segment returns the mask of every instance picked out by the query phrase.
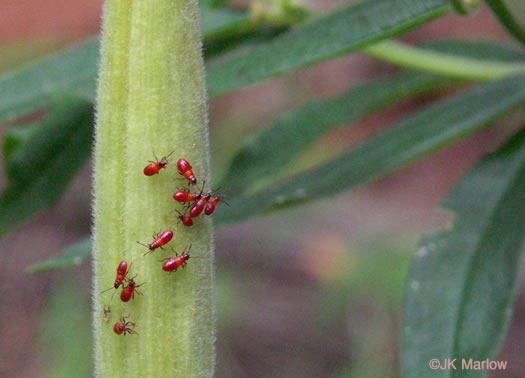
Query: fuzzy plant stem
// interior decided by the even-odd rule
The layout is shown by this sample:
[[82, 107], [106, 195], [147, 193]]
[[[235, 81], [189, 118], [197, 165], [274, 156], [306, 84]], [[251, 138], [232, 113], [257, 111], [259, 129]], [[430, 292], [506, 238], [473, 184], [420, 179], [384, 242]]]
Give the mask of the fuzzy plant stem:
[[[103, 377], [205, 377], [214, 375], [214, 355], [213, 242], [210, 216], [197, 217], [192, 228], [177, 224], [176, 210], [183, 210], [171, 197], [177, 187], [189, 187], [177, 172], [176, 161], [182, 157], [191, 163], [199, 185], [210, 178], [209, 152], [204, 67], [201, 52], [198, 5], [196, 0], [106, 0], [104, 8], [103, 33], [98, 91], [94, 182], [94, 331], [96, 376]], [[100, 293], [103, 289], [112, 287], [116, 277], [116, 268], [122, 259], [131, 264], [129, 277], [134, 277], [142, 294], [125, 303], [120, 300], [121, 287], [112, 297], [114, 290]], [[160, 260], [174, 255], [173, 248], [180, 252], [192, 243], [192, 255], [185, 268], [170, 274], [163, 271]], [[153, 233], [172, 229], [174, 238], [165, 248], [144, 256], [147, 249], [135, 242], [151, 243]], [[159, 159], [173, 151], [168, 166], [153, 177], [144, 176], [143, 170], [155, 152]], [[113, 326], [121, 317], [130, 315], [128, 321], [134, 322], [137, 334], [119, 335], [114, 333]], [[109, 321], [104, 320], [104, 306], [110, 306]]]

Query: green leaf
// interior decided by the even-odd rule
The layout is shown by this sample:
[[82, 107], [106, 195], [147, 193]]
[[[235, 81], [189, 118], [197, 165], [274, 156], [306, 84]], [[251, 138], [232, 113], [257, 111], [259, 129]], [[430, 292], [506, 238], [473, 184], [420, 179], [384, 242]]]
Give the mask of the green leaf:
[[[406, 288], [401, 341], [403, 377], [437, 376], [441, 377], [478, 376], [486, 375], [474, 370], [461, 370], [461, 360], [483, 361], [494, 356], [502, 341], [510, 317], [512, 304], [517, 283], [521, 248], [525, 233], [525, 130], [522, 130], [497, 153], [484, 159], [462, 178], [449, 194], [442, 205], [456, 213], [453, 229], [426, 238], [422, 243], [413, 260]], [[431, 359], [445, 360], [457, 358], [455, 365], [458, 370], [437, 370], [432, 373], [428, 364]]]
[[482, 85], [433, 104], [411, 116], [404, 119], [396, 125], [369, 138], [340, 157], [318, 167], [279, 183], [263, 191], [247, 196], [238, 196], [231, 200], [231, 207], [224, 207], [215, 213], [215, 221], [220, 224], [237, 222], [246, 218], [290, 205], [313, 200], [332, 195], [389, 174], [403, 166], [421, 157], [477, 131], [484, 126], [525, 102], [525, 75]]
[[209, 65], [208, 70], [208, 89], [211, 98], [226, 92], [250, 86], [266, 79], [353, 51], [367, 44], [399, 34], [450, 11], [450, 6], [447, 0], [367, 0], [356, 5], [340, 9], [328, 15], [305, 22], [280, 35], [270, 42], [247, 51]]
[[16, 71], [0, 76], [0, 120], [12, 119], [33, 112], [46, 106], [54, 99], [53, 93], [67, 92], [78, 97], [83, 97], [93, 102], [95, 90], [96, 62], [98, 55], [99, 46], [96, 38], [90, 38], [76, 47], [69, 49], [34, 62]]
[[522, 43], [525, 43], [525, 3], [521, 0], [486, 0], [487, 3], [502, 23], [512, 35]]
[[23, 127], [11, 127], [7, 130], [4, 141], [4, 146], [9, 184], [0, 197], [0, 236], [20, 222], [36, 212], [50, 207], [60, 196], [77, 170], [82, 166], [89, 156], [91, 144], [93, 119], [93, 108], [91, 104], [83, 99], [70, 96], [55, 97], [53, 106], [49, 109], [47, 115], [40, 121], [34, 124]]
[[81, 265], [91, 257], [92, 246], [90, 237], [69, 245], [65, 248], [54, 257], [46, 261], [32, 265], [27, 268], [27, 272], [32, 273], [41, 272], [54, 269], [65, 268]]
[[[0, 121], [19, 117], [49, 105], [52, 100], [52, 94], [61, 92], [68, 93], [85, 98], [90, 101], [94, 101], [95, 95], [97, 63], [99, 48], [98, 36], [90, 38], [76, 46], [37, 60], [17, 70], [0, 76]], [[245, 13], [228, 9], [212, 8], [214, 9], [204, 8], [203, 12], [202, 31], [206, 40], [213, 40], [229, 33], [244, 31], [249, 26]]]
[[[246, 140], [240, 147], [232, 159], [229, 168], [219, 186], [227, 186], [237, 193], [256, 187], [260, 187], [267, 181], [274, 181], [279, 178], [279, 173], [303, 150], [324, 133], [344, 124], [349, 124], [361, 117], [400, 99], [415, 94], [420, 94], [427, 90], [450, 85], [450, 81], [437, 76], [411, 72], [405, 72], [395, 77], [379, 79], [351, 88], [343, 95], [307, 103], [281, 116], [271, 125]], [[425, 45], [425, 49], [451, 54], [456, 56], [481, 60], [516, 61], [525, 58], [525, 53], [498, 44], [478, 41], [459, 41], [438, 41]]]
[[324, 133], [338, 126], [351, 123], [363, 116], [404, 97], [449, 83], [437, 76], [406, 72], [392, 78], [381, 78], [368, 83], [351, 88], [344, 95], [305, 104], [281, 116], [273, 125], [250, 137], [243, 143], [232, 159], [229, 169], [219, 185], [223, 187], [229, 187], [234, 193], [242, 193], [254, 187], [260, 187], [262, 183], [277, 179], [278, 175], [296, 156]]

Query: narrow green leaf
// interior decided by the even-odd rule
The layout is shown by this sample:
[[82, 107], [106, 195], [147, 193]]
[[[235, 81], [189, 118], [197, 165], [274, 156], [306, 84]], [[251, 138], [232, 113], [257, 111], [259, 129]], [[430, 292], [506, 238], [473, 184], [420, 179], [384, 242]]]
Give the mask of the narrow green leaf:
[[[66, 92], [84, 97], [88, 100], [94, 101], [95, 95], [97, 64], [99, 49], [98, 36], [88, 39], [76, 46], [34, 61], [18, 70], [10, 72], [0, 76], [0, 121], [15, 118], [32, 112], [50, 104], [52, 93]], [[209, 41], [218, 39], [222, 36], [234, 33], [243, 33], [251, 28], [245, 13], [224, 8], [213, 8], [203, 7], [202, 31], [205, 38]]]
[[99, 48], [97, 38], [91, 38], [77, 46], [34, 62], [16, 71], [0, 76], [0, 120], [12, 119], [29, 113], [48, 105], [53, 99], [53, 93], [59, 93], [65, 91], [92, 101], [94, 100], [95, 77], [97, 66], [96, 62]]
[[[348, 124], [373, 111], [407, 96], [448, 85], [450, 81], [437, 76], [411, 72], [405, 72], [393, 78], [383, 78], [351, 88], [343, 95], [305, 104], [281, 116], [271, 125], [246, 140], [240, 147], [231, 160], [230, 166], [219, 186], [228, 186], [237, 194], [251, 188], [260, 187], [263, 182], [278, 180], [280, 171], [303, 150], [324, 133], [343, 124]], [[467, 58], [481, 60], [496, 60], [504, 62], [515, 62], [525, 58], [525, 53], [499, 44], [477, 41], [438, 41], [425, 45], [425, 49], [454, 55], [460, 58]]]
[[305, 22], [280, 35], [269, 43], [256, 47], [244, 53], [210, 64], [208, 68], [208, 89], [211, 98], [224, 93], [252, 85], [266, 79], [353, 51], [367, 44], [393, 36], [444, 14], [451, 9], [447, 0], [367, 0], [356, 5], [340, 9], [328, 15]]
[[[482, 361], [492, 358], [498, 350], [508, 324], [517, 283], [521, 248], [525, 233], [525, 130], [522, 130], [497, 153], [484, 159], [462, 179], [448, 195], [443, 205], [456, 213], [453, 229], [430, 237], [423, 241], [413, 260], [406, 288], [401, 342], [403, 377], [417, 377], [428, 376], [445, 377], [484, 376], [486, 372], [462, 369], [462, 360]], [[446, 359], [456, 359], [455, 370], [430, 370], [429, 363], [434, 358], [442, 362]]]
[[48, 114], [40, 121], [34, 124], [23, 127], [14, 127], [7, 130], [4, 143], [9, 184], [0, 197], [0, 236], [8, 230], [34, 213], [50, 207], [61, 195], [76, 172], [89, 156], [91, 144], [93, 119], [93, 108], [91, 104], [82, 99], [69, 96], [65, 97], [55, 98], [52, 108], [48, 109]]
[[502, 23], [512, 35], [522, 43], [525, 43], [525, 3], [521, 0], [486, 0], [487, 3]]
[[352, 88], [343, 95], [303, 105], [283, 115], [271, 126], [244, 141], [240, 148], [235, 154], [231, 162], [229, 169], [219, 185], [230, 188], [236, 193], [242, 193], [267, 181], [278, 178], [278, 174], [302, 151], [323, 134], [337, 126], [351, 123], [361, 117], [404, 97], [449, 83], [437, 76], [405, 72], [393, 78], [382, 78]]
[[525, 75], [479, 86], [436, 103], [403, 120], [396, 125], [373, 136], [340, 157], [318, 167], [279, 183], [263, 191], [250, 196], [239, 196], [231, 201], [231, 207], [223, 207], [215, 216], [216, 223], [231, 223], [275, 209], [332, 195], [391, 173], [406, 164], [474, 132], [525, 102]]
[[92, 245], [90, 237], [74, 243], [61, 250], [55, 257], [54, 257], [46, 261], [32, 265], [27, 268], [27, 272], [32, 273], [42, 272], [48, 270], [66, 268], [80, 265], [87, 261], [91, 256]]

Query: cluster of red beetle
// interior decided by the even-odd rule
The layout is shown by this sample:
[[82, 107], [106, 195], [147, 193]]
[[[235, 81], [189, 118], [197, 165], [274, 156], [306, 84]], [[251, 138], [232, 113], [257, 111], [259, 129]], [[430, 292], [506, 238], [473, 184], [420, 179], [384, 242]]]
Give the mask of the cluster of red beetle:
[[[197, 217], [203, 212], [208, 216], [213, 214], [218, 203], [223, 195], [208, 193], [204, 193], [204, 182], [200, 192], [192, 192], [189, 190], [178, 190], [173, 195], [174, 200], [182, 204], [186, 204], [186, 209], [189, 210], [187, 215], [182, 213], [177, 210], [178, 216], [178, 220], [185, 226], [193, 226], [193, 218]], [[117, 289], [122, 286], [120, 298], [123, 302], [127, 302], [134, 297], [135, 293], [142, 295], [137, 289], [143, 284], [137, 285], [134, 278], [127, 278], [127, 274], [129, 273], [127, 261], [124, 260], [118, 265], [116, 278], [113, 288]], [[181, 256], [177, 254], [173, 257], [165, 259], [161, 269], [167, 272], [175, 272], [178, 268], [185, 267], [190, 257], [191, 244], [182, 251]], [[173, 231], [167, 230], [153, 235], [154, 240], [149, 244], [138, 243], [149, 249], [144, 255], [154, 252], [156, 249], [161, 248], [171, 241], [173, 237]], [[197, 185], [197, 180], [188, 161], [180, 158], [177, 162], [178, 173], [184, 177], [191, 185]], [[157, 174], [168, 165], [168, 158], [173, 152], [159, 160], [155, 155], [156, 161], [149, 161], [149, 164], [144, 169], [144, 175], [151, 176]], [[135, 323], [127, 320], [129, 316], [122, 316], [118, 322], [114, 324], [113, 331], [119, 335], [123, 335], [137, 333], [134, 331]], [[109, 306], [104, 306], [104, 320], [108, 322], [110, 311]], [[102, 291], [104, 292], [112, 288]]]

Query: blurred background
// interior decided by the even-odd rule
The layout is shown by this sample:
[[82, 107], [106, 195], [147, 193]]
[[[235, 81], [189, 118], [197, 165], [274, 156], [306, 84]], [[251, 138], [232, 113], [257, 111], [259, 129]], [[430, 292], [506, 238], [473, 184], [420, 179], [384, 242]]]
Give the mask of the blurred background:
[[[395, 377], [399, 375], [398, 342], [402, 295], [405, 278], [411, 257], [421, 236], [446, 226], [452, 218], [436, 209], [440, 199], [480, 156], [494, 149], [508, 134], [512, 118], [441, 151], [386, 178], [346, 194], [216, 230], [216, 293], [218, 313], [217, 377], [295, 376]], [[89, 264], [71, 269], [29, 275], [24, 271], [28, 265], [47, 259], [72, 242], [87, 236], [90, 228], [91, 168], [89, 163], [75, 179], [67, 192], [52, 210], [33, 218], [0, 240], [0, 377], [92, 377], [91, 287], [91, 268]], [[217, 99], [210, 104], [210, 122], [214, 175], [219, 175], [238, 144], [247, 136], [267, 125], [280, 113], [312, 98], [340, 93], [349, 87], [395, 69], [360, 54], [352, 54]], [[99, 32], [102, 0], [2, 0], [0, 7], [0, 72], [5, 72], [44, 54], [74, 43]], [[314, 166], [339, 153], [421, 105], [435, 99], [435, 95], [404, 102], [366, 118], [351, 128], [341, 128], [320, 139], [289, 168], [292, 172]], [[446, 16], [408, 34], [403, 39], [413, 42], [451, 37], [498, 40], [504, 43], [513, 44], [491, 14], [483, 5], [478, 12], [468, 17]], [[498, 360], [508, 360], [508, 370], [491, 376], [525, 377], [525, 288], [522, 280], [509, 333]], [[344, 4], [342, 0], [309, 0], [308, 5], [322, 12]], [[0, 188], [6, 184], [3, 170], [0, 174]], [[236, 1], [235, 6], [244, 6], [246, 2]], [[0, 134], [7, 127], [0, 124]]]

